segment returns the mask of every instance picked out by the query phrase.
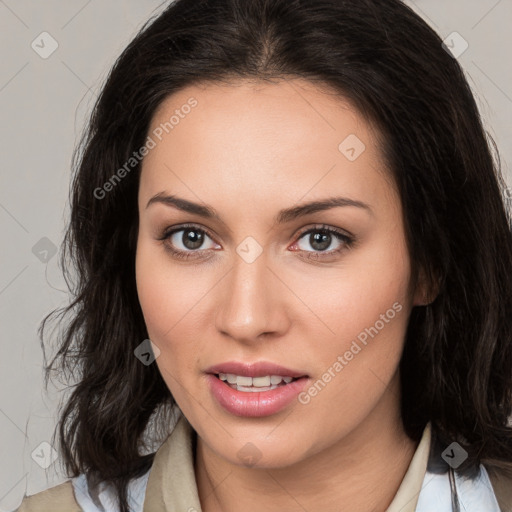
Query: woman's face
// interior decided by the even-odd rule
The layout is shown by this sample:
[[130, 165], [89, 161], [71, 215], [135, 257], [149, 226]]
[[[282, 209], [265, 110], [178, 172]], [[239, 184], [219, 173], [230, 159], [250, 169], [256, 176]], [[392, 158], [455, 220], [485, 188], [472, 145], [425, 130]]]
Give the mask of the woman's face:
[[[175, 400], [209, 451], [233, 463], [282, 468], [341, 443], [356, 431], [377, 433], [386, 420], [397, 424], [399, 401], [398, 369], [409, 313], [416, 301], [405, 237], [400, 201], [369, 124], [340, 96], [326, 94], [308, 82], [296, 80], [267, 84], [242, 81], [227, 85], [192, 85], [167, 98], [153, 118], [141, 175], [138, 202], [140, 219], [136, 260], [137, 289], [149, 336], [160, 352], [155, 362]], [[323, 206], [304, 206], [319, 201]]]

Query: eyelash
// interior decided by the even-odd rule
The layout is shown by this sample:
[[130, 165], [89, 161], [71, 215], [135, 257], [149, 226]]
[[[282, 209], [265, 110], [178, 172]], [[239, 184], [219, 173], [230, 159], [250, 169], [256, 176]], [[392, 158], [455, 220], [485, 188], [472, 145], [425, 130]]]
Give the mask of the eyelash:
[[[329, 258], [340, 253], [345, 250], [351, 248], [355, 241], [354, 237], [350, 236], [338, 229], [325, 225], [317, 225], [303, 232], [298, 235], [296, 243], [306, 235], [317, 232], [325, 234], [333, 234], [339, 241], [343, 243], [338, 249], [329, 251], [303, 251], [299, 249], [298, 252], [306, 252], [312, 254], [318, 255], [318, 259]], [[198, 232], [205, 234], [210, 238], [215, 239], [209, 231], [194, 224], [185, 224], [174, 228], [165, 230], [157, 240], [164, 242], [166, 248], [172, 255], [178, 259], [184, 260], [195, 259], [199, 257], [196, 254], [209, 249], [201, 250], [195, 250], [183, 251], [174, 249], [170, 244], [165, 244], [165, 241], [169, 239], [175, 233], [189, 229], [193, 229]], [[305, 259], [312, 259], [311, 256], [306, 256]]]

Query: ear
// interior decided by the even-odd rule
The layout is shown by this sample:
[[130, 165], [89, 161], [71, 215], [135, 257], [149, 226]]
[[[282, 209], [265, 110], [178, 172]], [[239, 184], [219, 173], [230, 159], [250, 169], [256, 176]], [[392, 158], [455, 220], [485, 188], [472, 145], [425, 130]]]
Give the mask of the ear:
[[423, 266], [419, 271], [413, 298], [413, 306], [426, 306], [432, 303], [438, 296], [440, 289], [440, 280], [433, 276], [428, 276]]

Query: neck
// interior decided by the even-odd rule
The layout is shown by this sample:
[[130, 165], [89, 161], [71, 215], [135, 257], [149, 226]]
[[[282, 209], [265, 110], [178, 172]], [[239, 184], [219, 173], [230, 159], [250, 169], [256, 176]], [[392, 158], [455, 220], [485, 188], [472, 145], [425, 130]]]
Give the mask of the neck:
[[234, 512], [240, 510], [247, 512], [294, 510], [327, 510], [369, 512], [385, 512], [394, 497], [407, 470], [417, 446], [404, 432], [398, 409], [397, 390], [398, 382], [396, 378], [389, 386], [382, 399], [372, 413], [348, 435], [329, 448], [291, 466], [276, 468], [251, 468], [235, 465], [220, 457], [206, 446], [198, 435], [197, 439], [195, 469], [198, 490], [203, 512]]

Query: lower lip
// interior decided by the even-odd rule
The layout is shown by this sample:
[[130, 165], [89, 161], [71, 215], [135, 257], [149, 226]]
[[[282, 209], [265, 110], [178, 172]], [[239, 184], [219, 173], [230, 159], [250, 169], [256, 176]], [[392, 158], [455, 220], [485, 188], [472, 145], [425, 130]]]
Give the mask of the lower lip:
[[309, 379], [305, 376], [286, 384], [278, 387], [272, 390], [257, 392], [243, 392], [232, 388], [213, 374], [207, 374], [207, 379], [209, 388], [212, 394], [219, 404], [227, 411], [233, 415], [247, 417], [259, 417], [268, 416], [279, 412], [292, 402], [303, 389]]

